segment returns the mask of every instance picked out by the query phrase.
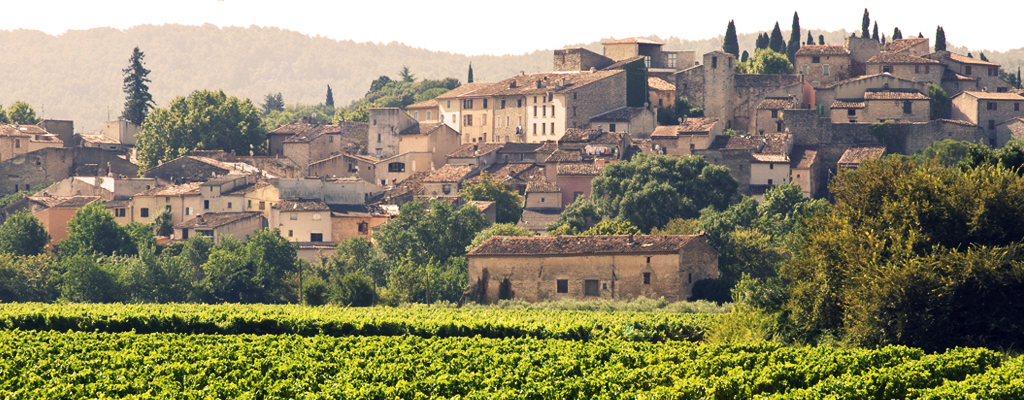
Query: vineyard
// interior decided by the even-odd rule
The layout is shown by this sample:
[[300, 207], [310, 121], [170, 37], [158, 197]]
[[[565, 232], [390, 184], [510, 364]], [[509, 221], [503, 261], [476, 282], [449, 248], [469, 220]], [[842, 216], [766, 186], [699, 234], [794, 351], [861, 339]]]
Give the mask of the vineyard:
[[699, 314], [616, 313], [519, 310], [467, 310], [428, 308], [309, 308], [285, 306], [105, 305], [0, 304], [0, 399], [106, 398], [381, 399], [457, 398], [462, 399], [622, 399], [844, 398], [871, 399], [924, 398], [931, 399], [1024, 398], [1024, 361], [989, 350], [960, 348], [934, 354], [899, 346], [868, 349], [789, 347], [771, 343], [725, 346], [698, 343], [699, 334], [715, 317]]

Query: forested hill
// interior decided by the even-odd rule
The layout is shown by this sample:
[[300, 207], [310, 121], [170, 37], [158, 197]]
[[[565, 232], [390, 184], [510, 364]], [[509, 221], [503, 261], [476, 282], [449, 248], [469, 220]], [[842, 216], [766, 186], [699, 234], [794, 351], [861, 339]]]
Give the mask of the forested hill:
[[[408, 66], [417, 79], [454, 77], [465, 83], [468, 65], [472, 61], [475, 81], [500, 80], [523, 71], [535, 72], [551, 70], [552, 56], [549, 48], [522, 55], [474, 56], [431, 51], [398, 43], [380, 44], [333, 40], [276, 28], [236, 27], [221, 28], [208, 24], [203, 26], [164, 25], [160, 26], [144, 25], [125, 30], [102, 28], [67, 32], [56, 37], [32, 30], [0, 31], [0, 103], [7, 107], [16, 100], [28, 101], [41, 117], [74, 120], [78, 132], [99, 131], [101, 121], [119, 116], [123, 107], [122, 73], [136, 44], [145, 54], [146, 67], [152, 70], [150, 90], [158, 106], [166, 106], [173, 97], [201, 89], [222, 89], [229, 95], [249, 98], [258, 104], [266, 94], [281, 92], [286, 103], [318, 104], [324, 102], [328, 83], [332, 88], [336, 105], [345, 106], [366, 93], [372, 80], [384, 74], [396, 78], [402, 66]], [[721, 47], [721, 37], [692, 41], [676, 38], [660, 39], [666, 44], [666, 49], [695, 50], [698, 55]], [[1016, 69], [1024, 51], [1015, 50], [1007, 53], [986, 53], [988, 59]], [[811, 32], [816, 36], [822, 33], [829, 44], [841, 44], [846, 32]], [[739, 36], [740, 49], [752, 52], [756, 34], [743, 34]], [[585, 44], [566, 44], [570, 47], [580, 46], [601, 52], [600, 40]]]

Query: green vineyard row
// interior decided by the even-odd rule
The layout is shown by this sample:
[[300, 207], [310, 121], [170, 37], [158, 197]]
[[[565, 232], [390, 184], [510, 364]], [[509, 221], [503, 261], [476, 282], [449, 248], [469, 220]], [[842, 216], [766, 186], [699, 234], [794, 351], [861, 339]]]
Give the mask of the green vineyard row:
[[670, 340], [702, 341], [707, 328], [719, 317], [712, 314], [689, 314], [626, 312], [558, 311], [486, 309], [465, 310], [449, 308], [350, 308], [277, 305], [119, 304], [67, 304], [9, 303], [0, 305], [0, 329], [106, 332], [207, 334], [294, 334], [304, 336], [377, 336], [460, 337], [564, 339], [569, 340], [618, 339], [655, 342]]
[[716, 346], [674, 341], [658, 343], [605, 339], [584, 342], [528, 338], [423, 338], [415, 336], [344, 337], [283, 335], [207, 335], [67, 332], [0, 330], [0, 399], [76, 398], [261, 399], [626, 399], [839, 398], [845, 399], [960, 398], [1021, 399], [1024, 368], [1019, 358], [1004, 362], [998, 353], [984, 349], [957, 349], [930, 355], [916, 349], [894, 346], [877, 349], [793, 348], [768, 343], [739, 346]]

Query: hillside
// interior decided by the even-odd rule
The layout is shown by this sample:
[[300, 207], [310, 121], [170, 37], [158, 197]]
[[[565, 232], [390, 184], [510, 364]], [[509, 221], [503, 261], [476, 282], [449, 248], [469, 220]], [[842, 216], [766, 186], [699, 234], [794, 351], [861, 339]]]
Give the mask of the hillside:
[[[476, 81], [499, 80], [523, 71], [534, 72], [551, 70], [551, 52], [547, 49], [521, 55], [491, 56], [471, 56], [415, 48], [399, 43], [360, 43], [310, 36], [278, 28], [234, 27], [221, 28], [209, 24], [201, 26], [165, 25], [144, 25], [125, 30], [107, 28], [73, 31], [57, 36], [30, 30], [0, 31], [0, 96], [0, 103], [7, 107], [16, 100], [27, 100], [41, 117], [75, 120], [77, 132], [98, 131], [101, 121], [119, 116], [123, 106], [122, 69], [126, 67], [133, 47], [137, 45], [146, 53], [146, 66], [152, 70], [150, 90], [158, 106], [166, 106], [173, 97], [201, 89], [222, 89], [229, 95], [251, 98], [258, 104], [267, 93], [281, 92], [286, 103], [316, 104], [324, 101], [327, 84], [331, 85], [337, 105], [344, 106], [365, 94], [372, 80], [383, 74], [395, 78], [402, 65], [408, 66], [417, 78], [440, 79], [451, 76], [465, 82], [467, 67], [472, 61]], [[701, 54], [721, 47], [721, 37], [694, 41], [671, 37], [663, 40], [667, 49], [691, 49]], [[1002, 53], [985, 53], [989, 59], [1003, 64], [1005, 69], [1014, 71], [1024, 57], [1024, 49]], [[816, 35], [824, 34], [829, 44], [841, 44], [847, 32], [812, 32]], [[739, 35], [740, 50], [752, 51], [756, 34]], [[601, 52], [600, 41], [566, 46], [580, 46]]]

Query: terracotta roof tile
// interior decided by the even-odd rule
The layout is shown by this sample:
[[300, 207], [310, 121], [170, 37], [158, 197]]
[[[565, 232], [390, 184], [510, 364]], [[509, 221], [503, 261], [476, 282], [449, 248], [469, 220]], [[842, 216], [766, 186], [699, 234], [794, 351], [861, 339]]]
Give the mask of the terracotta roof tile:
[[215, 228], [239, 221], [251, 218], [257, 218], [261, 217], [261, 212], [221, 212], [217, 213], [209, 213], [201, 214], [192, 219], [175, 224], [173, 228], [182, 229], [211, 229]]
[[751, 136], [735, 135], [719, 135], [721, 136], [716, 136], [709, 149], [720, 150], [750, 150], [757, 151], [763, 144], [763, 140], [760, 138]]
[[838, 163], [840, 166], [847, 165], [845, 166], [858, 165], [864, 161], [872, 159], [877, 159], [885, 155], [886, 150], [885, 147], [854, 147], [846, 150], [841, 157]]
[[638, 115], [642, 114], [647, 110], [643, 107], [621, 107], [616, 109], [600, 114], [591, 118], [589, 122], [628, 122]]
[[20, 136], [22, 137], [32, 135], [47, 135], [49, 133], [40, 127], [35, 125], [2, 124], [0, 124], [0, 136]]
[[550, 93], [565, 93], [586, 85], [620, 74], [625, 74], [624, 70], [616, 70], [608, 71], [603, 70], [593, 72], [581, 71], [537, 73], [525, 75], [518, 75], [459, 96], [460, 97], [494, 96], [539, 95]]
[[433, 108], [438, 107], [438, 103], [436, 98], [412, 104], [406, 107], [406, 109], [414, 109]]
[[471, 83], [467, 83], [440, 95], [435, 98], [435, 100], [448, 100], [455, 99], [459, 96], [495, 84], [495, 82], [475, 82]]
[[817, 159], [817, 151], [810, 149], [794, 149], [791, 159], [791, 168], [798, 169], [809, 169]]
[[908, 50], [915, 45], [919, 44], [923, 42], [927, 43], [929, 39], [925, 38], [908, 38], [904, 39], [895, 39], [890, 42], [885, 44], [884, 51], [895, 53], [897, 53]]
[[540, 147], [536, 149], [536, 152], [542, 154], [548, 154], [552, 153], [558, 149], [557, 142], [553, 141], [543, 141]]
[[159, 186], [138, 194], [135, 196], [174, 196], [199, 195], [201, 182], [192, 182], [179, 185], [169, 186]]
[[560, 209], [524, 209], [520, 220], [517, 224], [517, 226], [528, 229], [535, 232], [544, 231], [548, 225], [557, 221], [560, 215]]
[[91, 143], [112, 144], [121, 144], [118, 140], [99, 134], [79, 134], [81, 140]]
[[764, 145], [758, 153], [764, 155], [774, 154], [775, 155], [785, 155], [785, 153], [790, 147], [793, 137], [791, 134], [781, 133], [783, 134], [767, 134], [762, 138]]
[[318, 125], [295, 122], [278, 128], [275, 132], [279, 132], [282, 128], [289, 127], [286, 132], [294, 132], [293, 135], [285, 139], [284, 143], [307, 143], [327, 134], [352, 135], [366, 135], [368, 131], [368, 124], [364, 122], [355, 122], [341, 121], [336, 125]]
[[542, 145], [541, 143], [526, 143], [508, 142], [499, 150], [499, 154], [512, 153], [533, 153], [537, 151]]
[[999, 64], [985, 61], [950, 52], [947, 58], [954, 61], [966, 64], [978, 65], [987, 66], [993, 66], [997, 67], [1001, 65]]
[[558, 142], [588, 142], [599, 135], [598, 129], [580, 128], [568, 128]]
[[266, 187], [271, 186], [272, 185], [268, 182], [263, 181], [250, 184], [242, 185], [238, 187], [233, 188], [227, 192], [223, 192], [222, 195], [244, 195]]
[[693, 118], [691, 117], [684, 120], [682, 125], [676, 125], [660, 126], [652, 133], [652, 137], [658, 136], [667, 137], [672, 137], [680, 135], [705, 134], [709, 133], [713, 127], [719, 120], [718, 118]]
[[603, 45], [616, 44], [644, 44], [663, 45], [663, 43], [658, 42], [642, 38], [634, 37], [629, 38], [621, 39], [602, 42]]
[[583, 160], [582, 155], [580, 151], [570, 150], [563, 150], [559, 149], [552, 153], [545, 161], [545, 163], [550, 163], [555, 162], [559, 163], [572, 162], [579, 162]]
[[65, 197], [59, 202], [49, 207], [52, 208], [80, 208], [86, 205], [96, 201], [101, 201], [101, 198], [98, 196], [71, 196], [69, 197]]
[[868, 89], [865, 93], [865, 100], [928, 100], [928, 97], [913, 89], [905, 90], [888, 89], [876, 90]]
[[595, 176], [600, 175], [604, 168], [604, 163], [576, 163], [574, 164], [558, 164], [556, 171], [557, 175], [570, 176]]
[[800, 47], [798, 51], [794, 54], [798, 56], [806, 55], [811, 56], [834, 56], [849, 55], [850, 53], [843, 45], [805, 45]]
[[837, 109], [862, 109], [866, 108], [866, 103], [862, 101], [852, 101], [836, 100], [831, 104], [830, 108]]
[[630, 235], [616, 235], [614, 236], [561, 236], [515, 237], [496, 236], [489, 239], [467, 254], [471, 256], [525, 256], [548, 255], [622, 254], [639, 254], [676, 253], [694, 240], [701, 240], [700, 236], [688, 235]]
[[943, 75], [942, 80], [945, 81], [976, 81], [977, 79], [970, 77], [958, 74], [951, 70], [947, 70], [943, 71]]
[[422, 182], [427, 183], [456, 183], [461, 182], [464, 180], [475, 171], [475, 167], [471, 166], [462, 166], [446, 165], [435, 171], [425, 178]]
[[468, 158], [482, 156], [499, 150], [503, 147], [503, 143], [484, 143], [480, 144], [474, 143], [466, 143], [447, 154], [447, 157], [456, 158]]
[[399, 134], [400, 136], [415, 135], [428, 135], [439, 128], [445, 124], [438, 122], [420, 122], [406, 129], [402, 130]]
[[938, 61], [934, 60], [901, 53], [880, 52], [866, 61], [866, 64], [940, 64]]
[[282, 199], [272, 206], [273, 209], [284, 211], [330, 211], [330, 209], [326, 203], [320, 200], [288, 199]]
[[968, 95], [974, 97], [978, 99], [987, 100], [1005, 100], [1024, 101], [1024, 97], [1019, 94], [1015, 93], [1008, 93], [972, 91], [964, 91], [956, 96], [964, 95]]
[[538, 180], [534, 181], [527, 185], [526, 193], [557, 193], [561, 191], [560, 187], [555, 183], [549, 182], [545, 180]]
[[656, 77], [648, 77], [648, 87], [651, 89], [665, 91], [676, 91], [676, 86], [660, 78]]
[[757, 109], [778, 110], [790, 109], [795, 108], [797, 104], [795, 96], [788, 96], [786, 97], [768, 97], [758, 105]]

